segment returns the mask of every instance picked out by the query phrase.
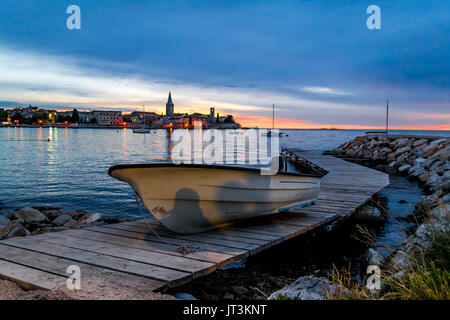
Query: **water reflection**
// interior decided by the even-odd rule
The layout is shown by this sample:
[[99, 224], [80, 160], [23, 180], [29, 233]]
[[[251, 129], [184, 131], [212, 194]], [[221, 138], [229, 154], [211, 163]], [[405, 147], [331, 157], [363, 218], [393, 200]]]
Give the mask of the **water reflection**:
[[[0, 184], [1, 188], [0, 199], [4, 211], [28, 205], [46, 205], [69, 209], [77, 209], [100, 213], [110, 216], [119, 216], [138, 217], [139, 214], [133, 199], [133, 192], [129, 186], [108, 176], [107, 169], [112, 165], [123, 163], [140, 163], [160, 161], [169, 161], [173, 146], [171, 142], [172, 130], [152, 130], [150, 134], [135, 134], [128, 130], [123, 130], [119, 133], [115, 130], [51, 128], [19, 128], [0, 128]], [[289, 138], [283, 137], [280, 141], [281, 146], [311, 150], [323, 150], [332, 148], [364, 132], [355, 130], [342, 131], [312, 130], [282, 130], [289, 132]], [[416, 134], [450, 136], [450, 132], [416, 132]], [[61, 131], [64, 130], [64, 138], [60, 141]], [[249, 158], [248, 151], [242, 150], [246, 152], [245, 158]]]

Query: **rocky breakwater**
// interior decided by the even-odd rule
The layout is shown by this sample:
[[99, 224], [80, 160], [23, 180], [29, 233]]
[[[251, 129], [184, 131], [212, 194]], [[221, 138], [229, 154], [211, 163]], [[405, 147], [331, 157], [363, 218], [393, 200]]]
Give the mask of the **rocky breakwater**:
[[45, 207], [25, 207], [12, 212], [0, 212], [0, 240], [13, 237], [35, 235], [50, 232], [55, 232], [70, 229], [80, 229], [88, 226], [99, 225], [107, 223], [114, 223], [122, 221], [118, 219], [105, 219], [98, 213], [88, 213], [83, 211], [71, 210], [61, 210], [57, 208]]
[[429, 193], [434, 193], [435, 198], [440, 198], [450, 191], [450, 139], [446, 138], [413, 136], [413, 137], [390, 135], [368, 135], [359, 137], [345, 143], [328, 153], [356, 158], [364, 159], [387, 165], [388, 171], [398, 173], [419, 181]]

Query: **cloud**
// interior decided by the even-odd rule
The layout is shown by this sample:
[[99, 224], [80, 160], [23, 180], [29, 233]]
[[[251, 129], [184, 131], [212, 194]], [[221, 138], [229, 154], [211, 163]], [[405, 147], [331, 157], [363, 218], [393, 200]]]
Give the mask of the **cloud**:
[[301, 91], [318, 94], [335, 95], [349, 95], [349, 93], [345, 92], [330, 88], [324, 87], [309, 86], [305, 86], [300, 89]]

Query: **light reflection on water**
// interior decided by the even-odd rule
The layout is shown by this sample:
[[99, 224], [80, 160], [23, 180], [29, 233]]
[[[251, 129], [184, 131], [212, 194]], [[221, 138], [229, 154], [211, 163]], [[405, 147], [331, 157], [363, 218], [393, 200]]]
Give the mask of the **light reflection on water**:
[[[152, 134], [135, 134], [130, 130], [93, 129], [41, 128], [11, 128], [0, 128], [0, 207], [4, 210], [14, 210], [25, 205], [52, 206], [68, 209], [76, 209], [102, 213], [106, 216], [125, 217], [138, 217], [138, 211], [135, 204], [132, 190], [129, 186], [110, 177], [107, 173], [109, 166], [121, 163], [137, 163], [167, 161], [173, 147], [170, 141], [171, 132], [167, 130], [152, 130]], [[280, 139], [280, 146], [320, 151], [333, 148], [356, 136], [364, 134], [363, 130], [281, 130], [289, 135]], [[450, 132], [422, 132], [416, 132], [416, 134], [450, 136]], [[248, 158], [248, 150], [237, 150], [245, 153]], [[406, 134], [414, 132], [402, 131]]]

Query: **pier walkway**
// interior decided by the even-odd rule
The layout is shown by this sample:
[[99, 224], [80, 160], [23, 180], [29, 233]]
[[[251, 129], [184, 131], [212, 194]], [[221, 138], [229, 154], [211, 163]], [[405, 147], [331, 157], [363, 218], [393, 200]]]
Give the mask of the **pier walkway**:
[[[79, 230], [70, 230], [27, 237], [13, 238], [0, 241], [0, 277], [16, 281], [24, 287], [47, 289], [66, 288], [66, 284], [68, 267], [75, 265], [80, 267], [82, 290], [88, 292], [102, 290], [113, 292], [125, 287], [146, 290], [155, 290], [167, 287], [174, 287], [210, 273], [226, 265], [309, 231], [327, 223], [347, 217], [367, 201], [376, 193], [389, 184], [389, 178], [387, 174], [330, 156], [299, 153], [302, 157], [330, 171], [321, 181], [321, 190], [317, 205], [288, 212], [255, 219], [216, 230], [194, 235], [182, 235], [173, 233], [152, 221], [160, 237], [156, 236], [148, 227], [144, 221], [137, 221], [91, 227]], [[175, 246], [187, 246], [195, 250], [186, 254], [179, 252]]]

